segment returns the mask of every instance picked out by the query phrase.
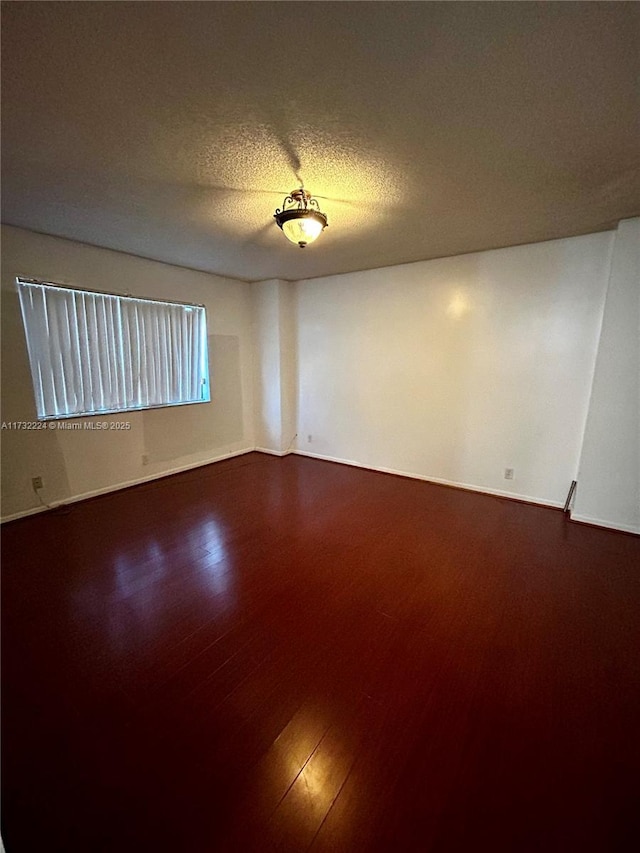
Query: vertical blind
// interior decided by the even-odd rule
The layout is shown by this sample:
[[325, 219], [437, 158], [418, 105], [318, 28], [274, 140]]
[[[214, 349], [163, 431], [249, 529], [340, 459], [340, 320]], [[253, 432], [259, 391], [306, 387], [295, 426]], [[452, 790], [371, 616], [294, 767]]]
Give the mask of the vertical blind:
[[35, 395], [38, 418], [45, 419], [202, 402], [210, 400], [205, 309], [201, 306], [175, 303], [86, 291], [18, 278], [17, 282]]

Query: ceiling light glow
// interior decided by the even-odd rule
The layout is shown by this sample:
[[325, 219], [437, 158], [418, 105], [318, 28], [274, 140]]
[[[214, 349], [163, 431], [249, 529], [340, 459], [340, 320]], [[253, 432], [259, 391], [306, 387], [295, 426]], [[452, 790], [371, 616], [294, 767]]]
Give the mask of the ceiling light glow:
[[278, 208], [274, 215], [277, 224], [281, 228], [287, 239], [303, 248], [316, 239], [328, 224], [326, 215], [320, 211], [317, 201], [305, 189], [301, 188], [291, 192], [284, 200], [282, 209]]

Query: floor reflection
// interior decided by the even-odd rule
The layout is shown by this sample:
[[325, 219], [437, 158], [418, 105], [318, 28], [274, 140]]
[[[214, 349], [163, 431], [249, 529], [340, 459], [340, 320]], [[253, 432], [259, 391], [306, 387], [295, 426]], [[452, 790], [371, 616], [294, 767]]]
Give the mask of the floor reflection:
[[226, 546], [222, 526], [215, 518], [209, 517], [190, 529], [189, 534], [208, 554], [195, 562], [194, 567], [205, 582], [208, 588], [221, 598], [223, 603], [231, 606], [235, 605], [235, 568]]
[[235, 567], [226, 547], [223, 528], [214, 517], [210, 516], [197, 522], [163, 547], [161, 539], [149, 538], [138, 549], [116, 553], [110, 560], [111, 570], [107, 576], [91, 575], [85, 578], [74, 592], [71, 618], [89, 636], [103, 628], [108, 636], [110, 650], [117, 656], [130, 654], [132, 649], [143, 649], [180, 617], [180, 602], [194, 592], [210, 603], [215, 599], [219, 613], [236, 606]]

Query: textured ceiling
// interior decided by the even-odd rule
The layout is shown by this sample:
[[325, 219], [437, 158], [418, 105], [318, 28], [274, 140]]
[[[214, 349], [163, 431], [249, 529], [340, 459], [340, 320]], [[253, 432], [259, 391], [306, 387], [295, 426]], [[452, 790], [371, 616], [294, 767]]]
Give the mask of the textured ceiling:
[[[299, 279], [604, 230], [620, 219], [640, 213], [639, 5], [635, 3], [364, 3], [12, 2], [3, 5], [3, 222], [242, 279]], [[321, 200], [330, 225], [316, 243], [303, 250], [288, 243], [273, 221], [273, 211], [300, 181]]]

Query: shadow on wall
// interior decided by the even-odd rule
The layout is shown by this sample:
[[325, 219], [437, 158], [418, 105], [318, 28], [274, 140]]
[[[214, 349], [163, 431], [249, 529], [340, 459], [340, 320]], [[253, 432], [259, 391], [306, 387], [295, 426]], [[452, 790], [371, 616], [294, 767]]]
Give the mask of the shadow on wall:
[[211, 403], [143, 411], [144, 446], [150, 462], [164, 462], [199, 453], [207, 453], [243, 440], [243, 408], [241, 378], [239, 337], [226, 335], [210, 335], [208, 339], [211, 394]]

